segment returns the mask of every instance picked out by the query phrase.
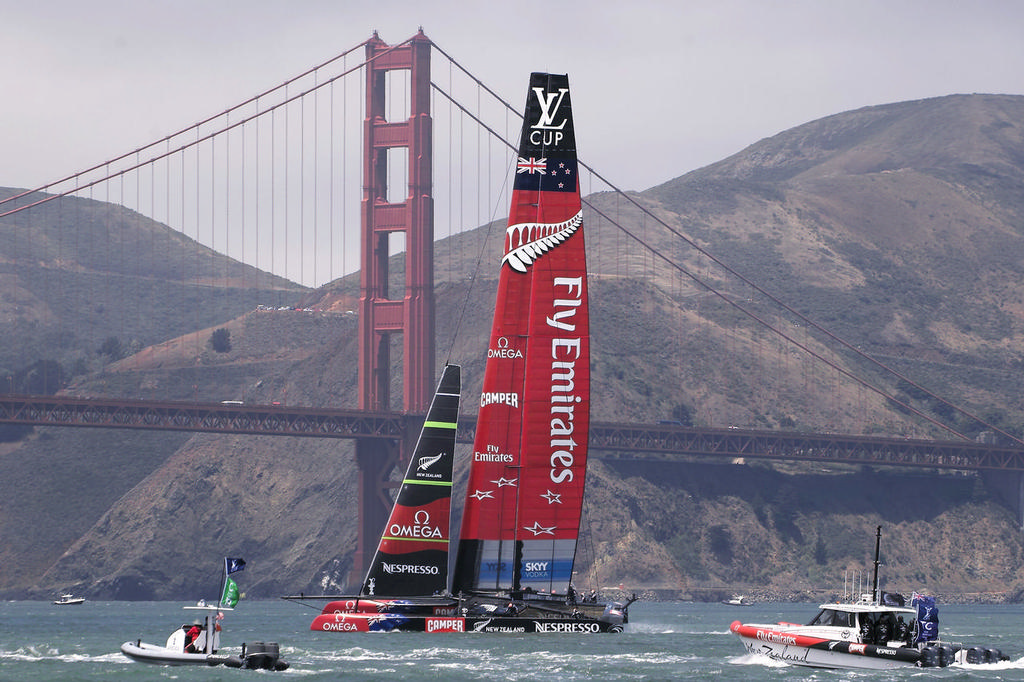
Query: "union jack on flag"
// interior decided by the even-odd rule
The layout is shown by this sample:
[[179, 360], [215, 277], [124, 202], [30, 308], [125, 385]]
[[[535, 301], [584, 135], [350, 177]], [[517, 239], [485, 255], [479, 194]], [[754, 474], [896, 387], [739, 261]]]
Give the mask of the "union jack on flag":
[[526, 159], [522, 157], [518, 157], [517, 170], [517, 174], [526, 173], [538, 173], [542, 175], [546, 173], [547, 158], [537, 159], [533, 157]]

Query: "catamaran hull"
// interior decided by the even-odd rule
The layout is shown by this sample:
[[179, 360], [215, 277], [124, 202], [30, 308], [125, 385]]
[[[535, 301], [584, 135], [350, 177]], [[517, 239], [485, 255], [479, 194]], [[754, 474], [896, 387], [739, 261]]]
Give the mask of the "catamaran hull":
[[311, 630], [317, 631], [346, 633], [363, 632], [393, 632], [464, 633], [475, 632], [519, 634], [524, 633], [567, 633], [584, 634], [615, 633], [624, 631], [624, 624], [593, 620], [578, 620], [558, 618], [484, 617], [428, 617], [399, 614], [336, 613], [319, 615], [311, 625]]
[[964, 650], [952, 650], [940, 656], [938, 651], [908, 647], [895, 647], [860, 643], [803, 635], [762, 625], [745, 625], [736, 620], [729, 628], [740, 640], [748, 653], [764, 656], [772, 660], [793, 665], [833, 669], [852, 669], [885, 670], [907, 667], [943, 667], [951, 663], [965, 663]]
[[353, 596], [353, 597], [332, 601], [322, 608], [322, 614], [332, 615], [338, 613], [373, 614], [392, 614], [430, 616], [456, 616], [458, 611], [458, 601], [453, 599], [412, 599], [404, 598], [396, 599], [382, 598], [382, 599]]

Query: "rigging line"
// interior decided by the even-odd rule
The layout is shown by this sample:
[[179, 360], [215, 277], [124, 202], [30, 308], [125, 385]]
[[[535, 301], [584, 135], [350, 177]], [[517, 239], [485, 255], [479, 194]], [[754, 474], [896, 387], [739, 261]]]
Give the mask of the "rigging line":
[[[578, 159], [579, 166], [585, 168], [614, 191], [683, 241], [692, 248], [759, 293], [806, 324], [822, 333], [851, 352], [893, 376], [906, 382], [947, 406], [983, 425], [1024, 446], [1024, 441], [993, 425], [973, 413], [946, 400], [846, 341], [797, 311], [737, 271], [674, 228], [583, 161]], [[521, 119], [523, 115], [502, 98], [483, 86], [489, 92], [500, 102]], [[620, 230], [637, 239], [616, 221], [609, 221]], [[944, 425], [943, 428], [967, 440], [968, 437]], [[477, 122], [494, 135], [494, 131], [481, 121]], [[473, 80], [477, 79], [456, 62], [459, 67]], [[497, 135], [511, 149], [515, 149], [511, 143]], [[885, 393], [865, 383], [869, 387], [884, 396], [888, 397]], [[472, 116], [464, 107], [455, 102], [456, 106]], [[589, 202], [582, 200], [588, 208], [595, 209]], [[452, 58], [438, 48], [448, 59]], [[915, 413], [922, 414], [915, 409]], [[444, 96], [451, 98], [442, 92]]]
[[[212, 117], [201, 123], [185, 129], [167, 138], [179, 136], [195, 128], [197, 135], [196, 139], [181, 146], [177, 150], [190, 148], [239, 126], [244, 125], [311, 93], [315, 90], [344, 77], [405, 44], [403, 43], [385, 50], [320, 84], [315, 87], [299, 93], [235, 123], [199, 138], [199, 127], [205, 123], [220, 118], [223, 114]], [[13, 199], [63, 183], [86, 173], [93, 171], [130, 156], [132, 151], [105, 163], [69, 176], [59, 181], [45, 185], [36, 190], [30, 190], [4, 200], [0, 200], [0, 206]], [[81, 186], [83, 188], [98, 184], [137, 169], [141, 166], [165, 158], [168, 152], [150, 158], [140, 164], [127, 167], [113, 174], [107, 171], [108, 175]], [[53, 200], [69, 194], [70, 189], [63, 192], [52, 194], [43, 199], [0, 213], [0, 218]], [[148, 149], [157, 143], [152, 143], [140, 149]], [[409, 38], [406, 43], [413, 39]]]
[[454, 348], [455, 342], [459, 335], [465, 315], [470, 305], [470, 298], [481, 270], [487, 248], [494, 231], [494, 227], [498, 220], [498, 215], [501, 200], [508, 188], [508, 184], [515, 162], [515, 157], [510, 157], [508, 168], [504, 176], [501, 192], [498, 193], [498, 197], [491, 209], [491, 217], [487, 224], [484, 237], [479, 248], [475, 265], [466, 288], [466, 295], [458, 316], [454, 324], [446, 362], [450, 360]]
[[[305, 77], [314, 72], [327, 66], [332, 63], [365, 46], [371, 39], [367, 39], [336, 56], [264, 92], [254, 96], [218, 114], [209, 117], [169, 135], [161, 139], [92, 167], [61, 179], [41, 186], [36, 189], [25, 191], [19, 194], [0, 201], [0, 205], [24, 195], [44, 190], [51, 186], [61, 184], [86, 173], [92, 172], [112, 163], [122, 160], [140, 152], [182, 135], [195, 128], [199, 127], [217, 119], [231, 112], [254, 102], [286, 86], [294, 81]], [[411, 38], [394, 47], [398, 47], [413, 40]]]

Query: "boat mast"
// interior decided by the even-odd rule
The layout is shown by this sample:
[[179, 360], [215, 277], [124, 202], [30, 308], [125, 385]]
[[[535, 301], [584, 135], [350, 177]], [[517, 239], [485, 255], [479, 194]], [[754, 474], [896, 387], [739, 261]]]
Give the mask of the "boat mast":
[[880, 544], [881, 526], [879, 525], [876, 531], [876, 539], [874, 565], [873, 575], [872, 594], [875, 604], [879, 604], [878, 581], [879, 558]]

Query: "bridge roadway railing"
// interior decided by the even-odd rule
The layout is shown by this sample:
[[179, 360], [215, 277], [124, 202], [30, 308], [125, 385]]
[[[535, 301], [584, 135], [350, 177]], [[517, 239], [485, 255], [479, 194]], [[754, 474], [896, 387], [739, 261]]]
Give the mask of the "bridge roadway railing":
[[[683, 456], [719, 459], [752, 458], [972, 470], [1024, 471], [1024, 450], [965, 441], [939, 441], [816, 433], [703, 428], [694, 428], [665, 424], [604, 423], [592, 423], [589, 444], [594, 457], [608, 459], [666, 459]], [[0, 423], [63, 426], [193, 431], [317, 437], [404, 439], [416, 434], [424, 415], [344, 409], [329, 409], [271, 405], [125, 400], [52, 396], [0, 395]], [[460, 442], [472, 442], [475, 431], [475, 418], [462, 417], [457, 431]]]
[[332, 409], [216, 403], [140, 401], [57, 396], [1, 395], [0, 400], [0, 423], [62, 426], [167, 430], [345, 438], [372, 438], [399, 439], [404, 437], [408, 417], [400, 413], [370, 412], [354, 409]]
[[667, 453], [705, 457], [755, 458], [793, 461], [797, 460], [859, 464], [973, 470], [1001, 470], [1024, 471], [1024, 449], [1002, 447], [966, 441], [941, 441], [818, 433], [701, 428], [691, 428], [679, 426], [599, 423], [592, 427], [589, 441], [591, 450], [606, 450], [610, 452], [629, 452], [633, 458], [642, 454], [659, 458]]

